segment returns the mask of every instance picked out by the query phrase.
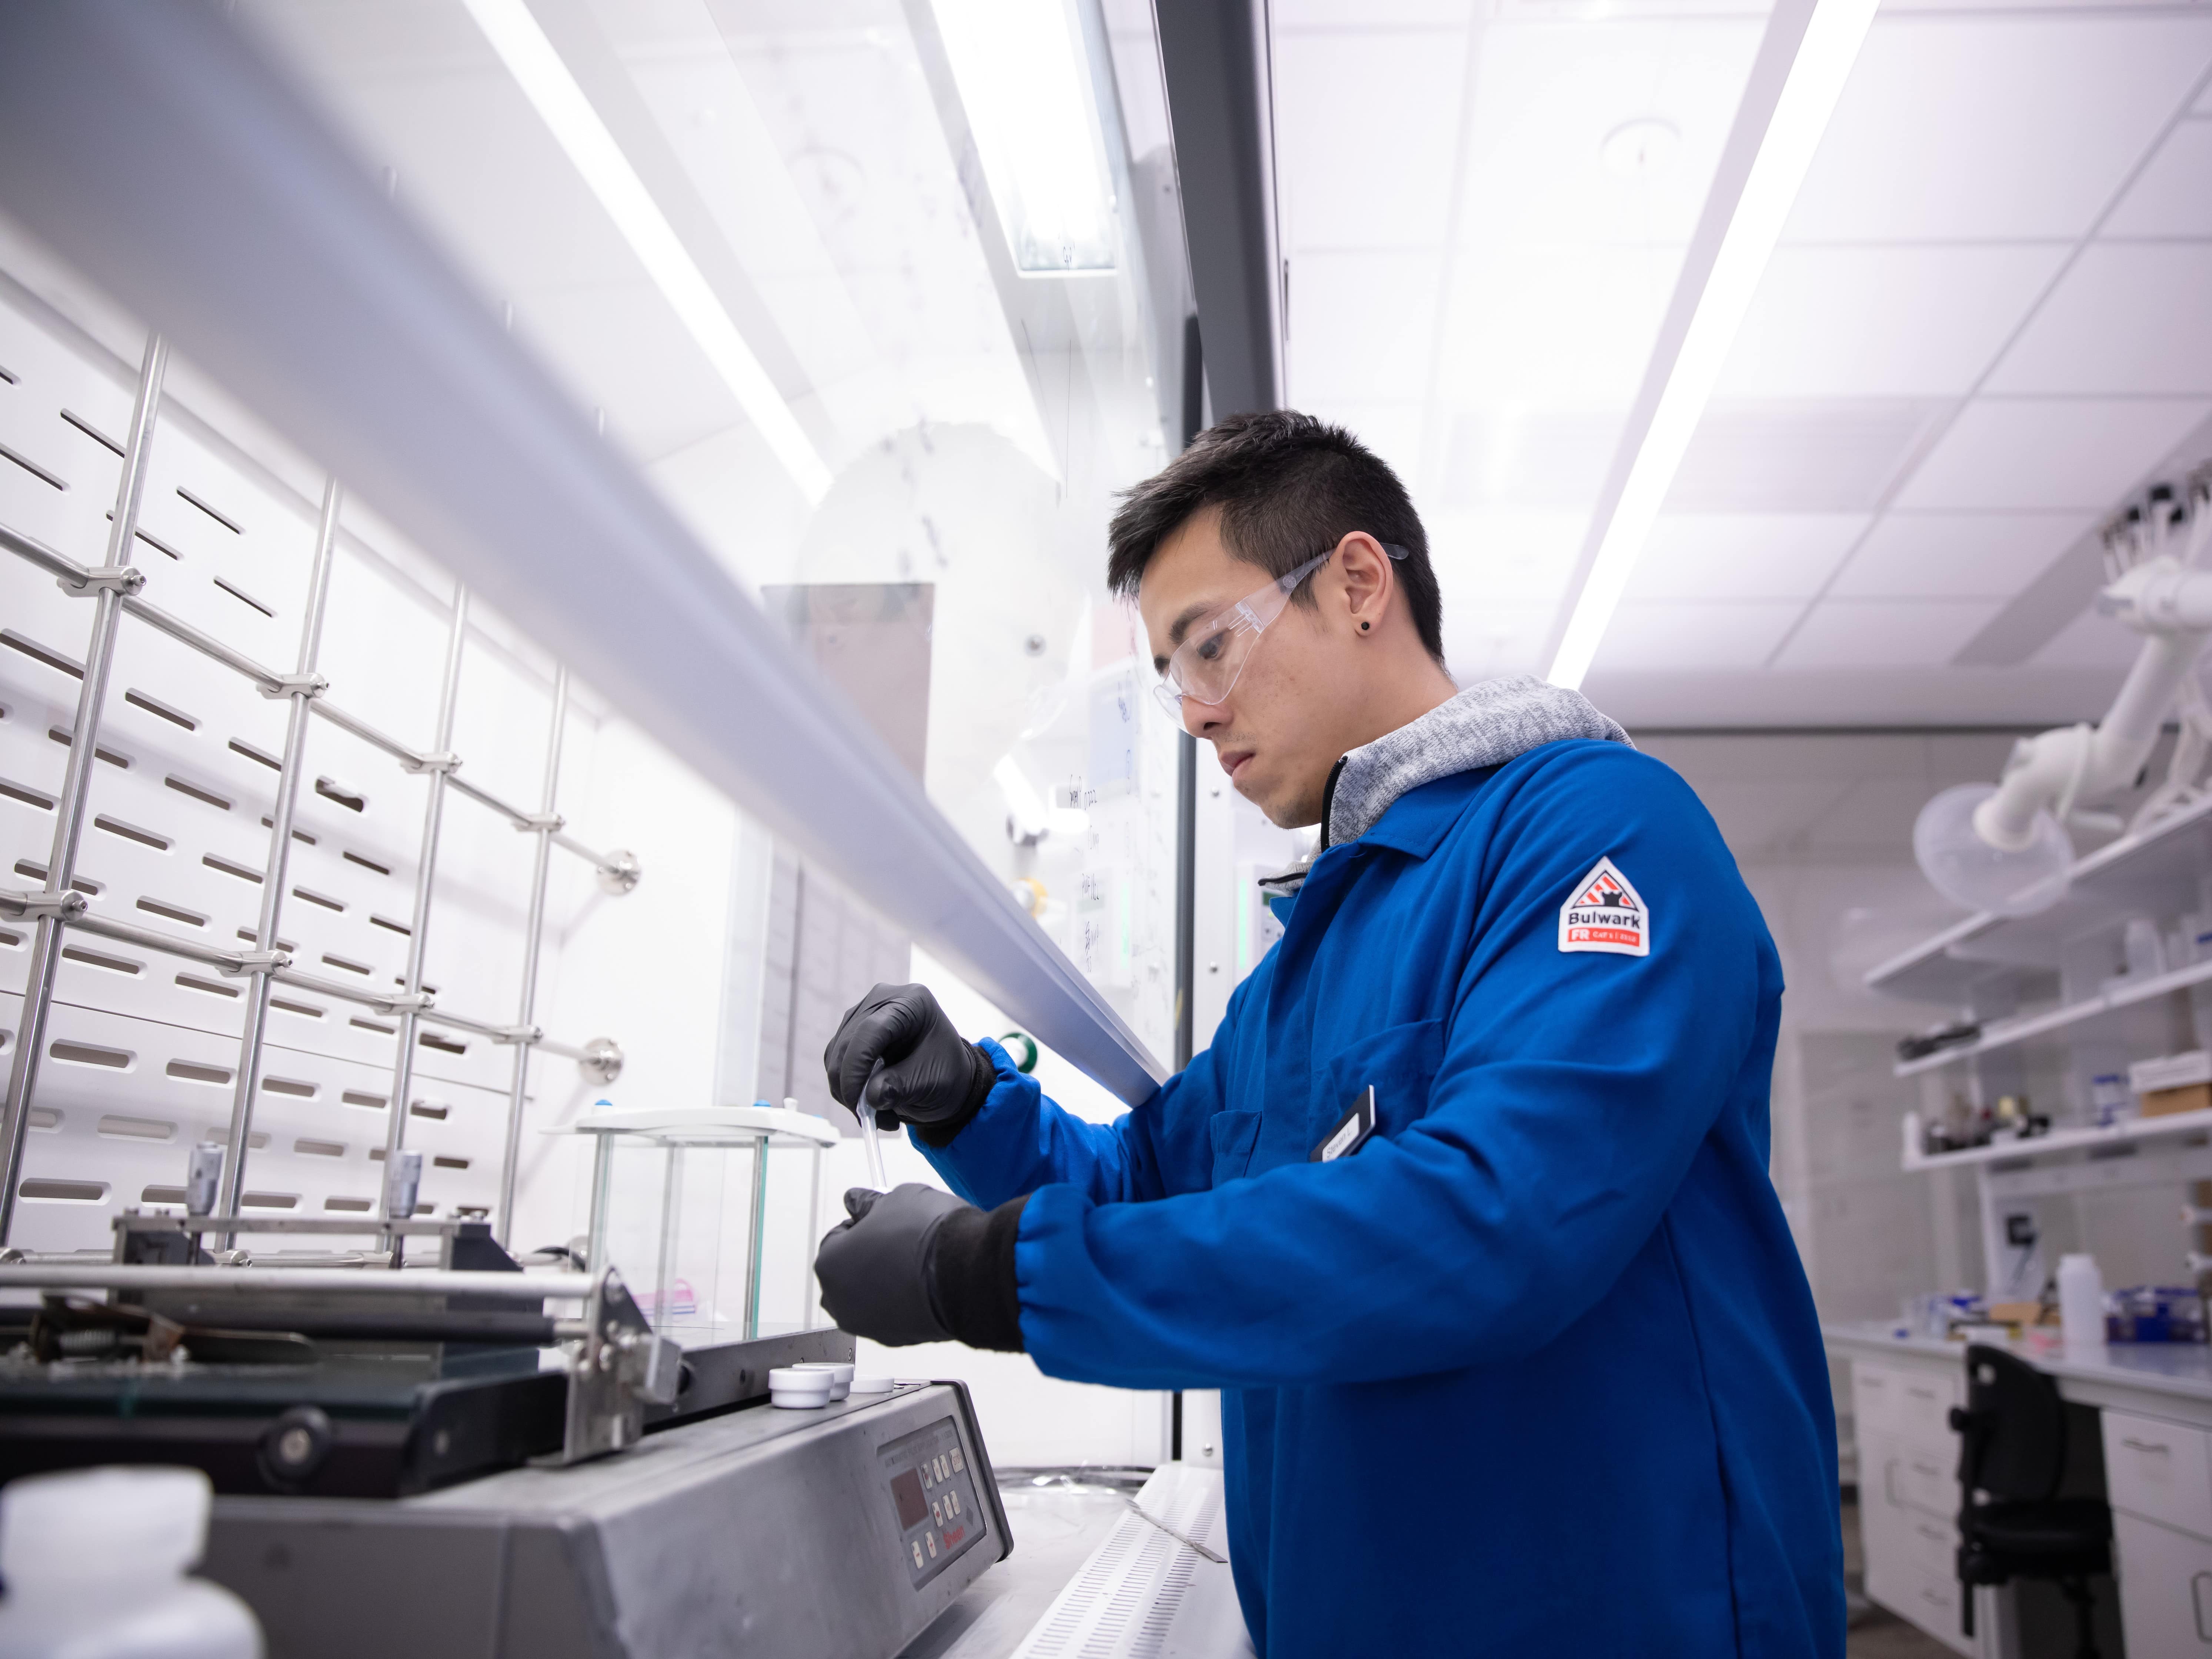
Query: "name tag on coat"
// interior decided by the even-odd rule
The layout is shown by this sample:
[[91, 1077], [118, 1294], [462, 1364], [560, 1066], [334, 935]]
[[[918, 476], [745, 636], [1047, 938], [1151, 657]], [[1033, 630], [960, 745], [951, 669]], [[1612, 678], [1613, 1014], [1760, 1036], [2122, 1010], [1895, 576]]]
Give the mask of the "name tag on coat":
[[1325, 1163], [1354, 1153], [1373, 1135], [1376, 1125], [1376, 1090], [1371, 1085], [1360, 1091], [1344, 1115], [1310, 1152], [1309, 1162]]

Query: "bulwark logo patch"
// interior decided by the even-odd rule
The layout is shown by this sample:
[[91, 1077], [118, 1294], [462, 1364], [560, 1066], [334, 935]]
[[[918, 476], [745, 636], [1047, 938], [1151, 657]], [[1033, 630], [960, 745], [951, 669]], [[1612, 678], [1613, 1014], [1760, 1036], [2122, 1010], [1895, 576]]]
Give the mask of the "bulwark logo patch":
[[1609, 858], [1605, 858], [1577, 884], [1559, 914], [1559, 948], [1561, 952], [1587, 951], [1644, 957], [1649, 953], [1650, 915], [1638, 894]]

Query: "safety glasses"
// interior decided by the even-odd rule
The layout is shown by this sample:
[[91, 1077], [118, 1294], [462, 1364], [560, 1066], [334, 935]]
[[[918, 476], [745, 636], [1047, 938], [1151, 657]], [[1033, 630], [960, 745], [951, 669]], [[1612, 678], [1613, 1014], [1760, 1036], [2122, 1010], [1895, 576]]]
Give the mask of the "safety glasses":
[[[1276, 620], [1297, 588], [1334, 554], [1333, 546], [1232, 605], [1198, 622], [1171, 655], [1152, 691], [1162, 707], [1180, 723], [1185, 698], [1217, 706], [1231, 694], [1261, 634]], [[1379, 543], [1391, 560], [1402, 561], [1409, 556], [1407, 548]]]

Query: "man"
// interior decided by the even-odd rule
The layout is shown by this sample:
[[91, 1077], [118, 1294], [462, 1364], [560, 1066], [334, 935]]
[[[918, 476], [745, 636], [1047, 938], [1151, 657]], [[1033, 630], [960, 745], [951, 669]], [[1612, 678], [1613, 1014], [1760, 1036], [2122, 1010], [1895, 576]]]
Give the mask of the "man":
[[1833, 1424], [1824, 1354], [1807, 1285], [1770, 1180], [1767, 1092], [1783, 984], [1772, 943], [1715, 826], [1687, 787], [1578, 696], [1523, 678], [1456, 689], [1441, 665], [1440, 607], [1421, 526], [1395, 474], [1344, 432], [1289, 412], [1227, 420], [1127, 498], [1111, 524], [1110, 586], [1136, 597], [1166, 692], [1243, 793], [1280, 826], [1321, 825], [1318, 855], [1279, 885], [1285, 936], [1236, 992], [1209, 1050], [1109, 1128], [1063, 1113], [991, 1042], [965, 1043], [921, 987], [878, 987], [848, 1014], [824, 1057], [835, 1096], [901, 1118], [958, 1198], [922, 1185], [847, 1195], [854, 1218], [823, 1242], [817, 1265], [827, 1306], [846, 1328], [894, 1344], [945, 1338], [1029, 1352], [1048, 1375], [1121, 1387], [1222, 1389], [1232, 1570], [1255, 1648], [1272, 1659], [1365, 1654], [1672, 1656], [1841, 1655], [1844, 1623]]

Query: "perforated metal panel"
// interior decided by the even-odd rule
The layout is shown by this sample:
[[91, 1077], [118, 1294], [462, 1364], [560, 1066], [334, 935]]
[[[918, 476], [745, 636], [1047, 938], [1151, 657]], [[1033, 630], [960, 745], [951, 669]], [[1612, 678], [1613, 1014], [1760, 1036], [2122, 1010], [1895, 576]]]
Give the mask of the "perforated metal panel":
[[[179, 1201], [188, 1146], [223, 1136], [229, 1118], [248, 981], [162, 953], [74, 933], [68, 934], [32, 1105], [12, 1244], [31, 1249], [104, 1249], [117, 1207]], [[253, 949], [289, 706], [208, 657], [126, 616], [121, 623], [76, 872], [94, 912], [226, 949]], [[283, 489], [183, 419], [161, 418], [153, 437], [132, 562], [146, 574], [145, 599], [267, 667], [288, 673], [296, 661], [316, 529], [314, 504]], [[403, 986], [428, 782], [349, 732], [311, 720], [279, 940], [301, 969], [360, 988]], [[243, 1206], [305, 1215], [367, 1213], [377, 1206], [399, 1020], [362, 1005], [280, 984], [273, 989]], [[134, 391], [115, 364], [23, 307], [0, 302], [0, 521], [88, 566], [103, 561]], [[20, 558], [0, 559], [0, 888], [37, 889], [46, 879], [93, 607]], [[350, 531], [336, 555], [319, 667], [344, 709], [410, 746], [432, 749], [451, 589], [407, 549], [384, 553]], [[423, 977], [442, 1008], [501, 1025], [516, 1018], [534, 839], [477, 803], [448, 793]], [[439, 1211], [495, 1200], [514, 1050], [477, 1035], [428, 1025], [420, 1037], [404, 1140], [424, 1153], [423, 1205]], [[534, 809], [550, 714], [550, 672], [498, 633], [472, 628], [464, 653], [456, 739], [470, 781]], [[28, 923], [0, 921], [0, 1054], [13, 1059], [32, 933]]]

